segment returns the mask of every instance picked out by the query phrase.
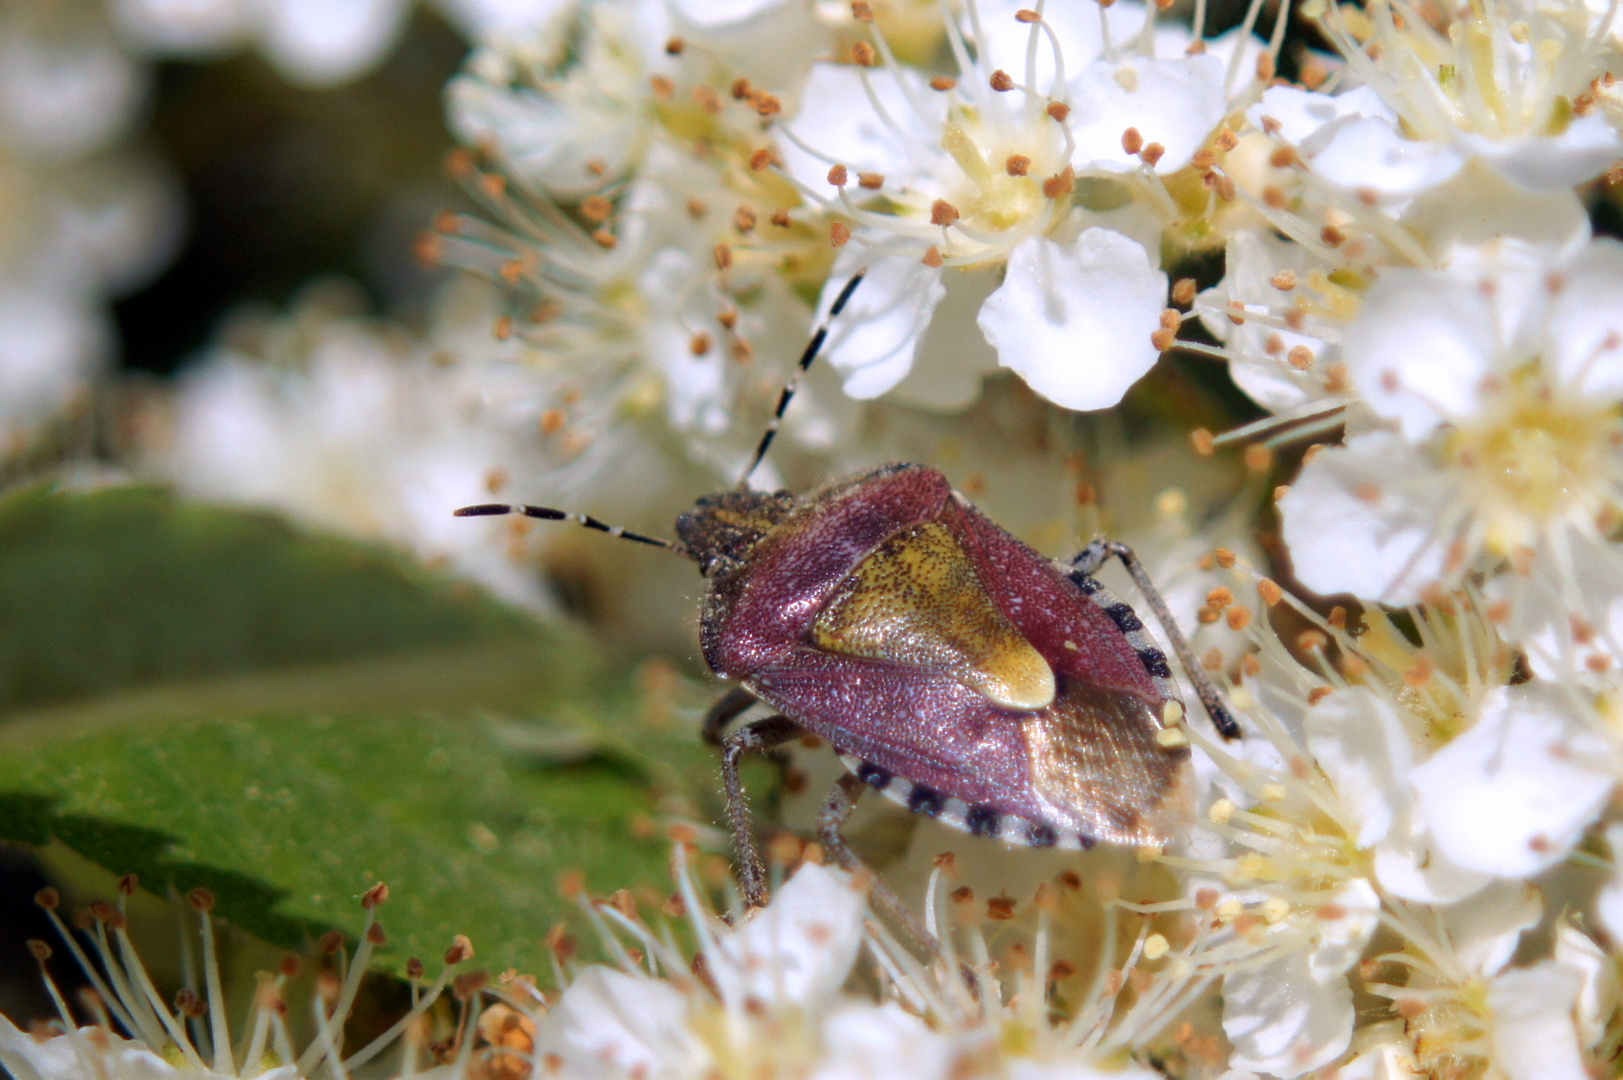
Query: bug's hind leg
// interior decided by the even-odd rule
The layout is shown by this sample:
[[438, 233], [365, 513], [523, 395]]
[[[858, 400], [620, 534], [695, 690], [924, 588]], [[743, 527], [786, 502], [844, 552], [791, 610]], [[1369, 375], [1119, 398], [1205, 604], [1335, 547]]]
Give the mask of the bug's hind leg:
[[1118, 558], [1148, 603], [1218, 732], [1227, 740], [1241, 738], [1241, 730], [1222, 700], [1216, 686], [1198, 662], [1165, 601], [1138, 557], [1127, 544], [1108, 539], [1096, 539], [1069, 561], [1075, 572], [1090, 579], [1110, 557]]
[[880, 882], [850, 848], [843, 835], [843, 828], [853, 812], [857, 800], [866, 786], [856, 775], [846, 774], [839, 778], [829, 793], [819, 817], [819, 835], [825, 849], [836, 862], [847, 870], [867, 876], [870, 880], [870, 897], [919, 944], [932, 953], [938, 952], [939, 943], [894, 892]]
[[[707, 717], [705, 730], [707, 741], [719, 741], [722, 748], [721, 767], [728, 817], [738, 863], [739, 880], [746, 904], [751, 907], [764, 907], [767, 897], [765, 867], [755, 843], [746, 793], [739, 774], [739, 761], [745, 752], [764, 751], [800, 736], [802, 732], [798, 726], [782, 716], [773, 716], [752, 723], [722, 738], [711, 735], [711, 719]], [[747, 703], [720, 721], [717, 731], [747, 707]], [[731, 693], [712, 709], [712, 716], [721, 711], [731, 698]]]

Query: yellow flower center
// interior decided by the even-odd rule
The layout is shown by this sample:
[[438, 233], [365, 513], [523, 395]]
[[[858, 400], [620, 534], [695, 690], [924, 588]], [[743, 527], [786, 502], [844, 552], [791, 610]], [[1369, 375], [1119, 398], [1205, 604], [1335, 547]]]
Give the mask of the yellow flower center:
[[1541, 379], [1522, 379], [1508, 389], [1499, 408], [1491, 411], [1483, 424], [1456, 432], [1451, 448], [1455, 463], [1471, 471], [1479, 484], [1487, 547], [1498, 555], [1511, 554], [1518, 546], [1531, 545], [1545, 528], [1560, 521], [1586, 517], [1592, 520], [1613, 497], [1609, 463], [1623, 428], [1615, 405], [1553, 396]]

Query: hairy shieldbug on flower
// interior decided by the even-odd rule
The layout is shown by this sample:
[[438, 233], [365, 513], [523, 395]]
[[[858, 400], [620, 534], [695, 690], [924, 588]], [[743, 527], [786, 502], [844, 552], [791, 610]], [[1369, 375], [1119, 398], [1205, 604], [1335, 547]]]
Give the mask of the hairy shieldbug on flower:
[[[1047, 559], [988, 520], [931, 467], [893, 463], [848, 477], [806, 495], [750, 490], [746, 483], [769, 447], [799, 378], [821, 350], [830, 324], [825, 320], [806, 347], [739, 488], [703, 497], [676, 522], [679, 544], [611, 527], [591, 517], [542, 507], [485, 504], [456, 510], [457, 515], [519, 514], [576, 523], [693, 558], [709, 584], [701, 609], [701, 644], [712, 671], [740, 683], [710, 711], [705, 737], [718, 742], [743, 895], [751, 906], [765, 903], [766, 884], [737, 767], [743, 752], [771, 748], [810, 731], [831, 743], [849, 769], [828, 799], [819, 831], [831, 854], [854, 865], [840, 830], [865, 784], [908, 807], [972, 833], [1038, 847], [1086, 848], [1098, 841], [1135, 845], [1165, 844], [1187, 830], [1193, 810], [1189, 746], [1173, 727], [1184, 715], [1171, 669], [1131, 608], [1110, 595], [1092, 576], [1109, 557], [1119, 557], [1145, 594], [1218, 729], [1228, 738], [1239, 734], [1135, 556], [1119, 542], [1097, 540], [1067, 563]], [[725, 735], [726, 727], [759, 699], [778, 712]], [[828, 317], [837, 316], [861, 279], [859, 274], [842, 290]]]

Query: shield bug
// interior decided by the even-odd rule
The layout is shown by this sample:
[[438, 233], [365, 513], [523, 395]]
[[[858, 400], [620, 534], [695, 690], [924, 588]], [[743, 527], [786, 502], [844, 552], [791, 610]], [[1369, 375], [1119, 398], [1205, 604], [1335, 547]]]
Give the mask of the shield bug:
[[[1239, 733], [1135, 555], [1122, 543], [1097, 539], [1066, 563], [1045, 558], [982, 515], [934, 469], [916, 464], [885, 464], [802, 495], [751, 490], [747, 481], [769, 448], [798, 383], [860, 279], [848, 282], [808, 344], [739, 487], [703, 497], [675, 522], [680, 543], [632, 533], [585, 515], [541, 507], [486, 503], [455, 511], [462, 516], [516, 513], [583, 525], [693, 558], [708, 584], [700, 619], [702, 652], [712, 672], [739, 683], [706, 717], [705, 736], [722, 747], [722, 770], [743, 895], [752, 906], [765, 903], [766, 881], [739, 775], [739, 758], [812, 732], [831, 744], [849, 770], [827, 799], [819, 828], [826, 848], [846, 865], [857, 864], [840, 831], [864, 786], [972, 834], [1035, 847], [1086, 848], [1099, 841], [1139, 846], [1168, 843], [1187, 830], [1194, 809], [1188, 741], [1177, 728], [1184, 712], [1170, 666], [1131, 607], [1112, 596], [1093, 576], [1107, 558], [1119, 558], [1144, 594], [1218, 730], [1228, 738]], [[726, 734], [728, 726], [759, 700], [777, 712]], [[914, 922], [891, 898], [885, 901], [912, 927]]]

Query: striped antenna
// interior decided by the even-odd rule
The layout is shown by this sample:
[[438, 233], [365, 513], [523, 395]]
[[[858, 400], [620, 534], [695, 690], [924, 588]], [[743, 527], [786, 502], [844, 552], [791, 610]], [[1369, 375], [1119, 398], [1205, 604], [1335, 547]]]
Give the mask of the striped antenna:
[[589, 515], [530, 505], [491, 503], [463, 507], [454, 511], [454, 516], [464, 517], [493, 516], [516, 514], [546, 520], [568, 520], [590, 529], [607, 533], [612, 536], [647, 545], [663, 548], [688, 558], [695, 558], [686, 546], [671, 541], [647, 536], [616, 526], [609, 525]]
[[777, 433], [786, 410], [797, 389], [801, 378], [817, 357], [828, 336], [832, 322], [846, 306], [866, 273], [865, 268], [856, 272], [841, 289], [827, 315], [814, 332], [799, 360], [795, 370], [781, 392], [775, 411], [760, 441], [753, 458], [738, 484], [739, 489], [748, 489], [750, 478], [763, 460]]

